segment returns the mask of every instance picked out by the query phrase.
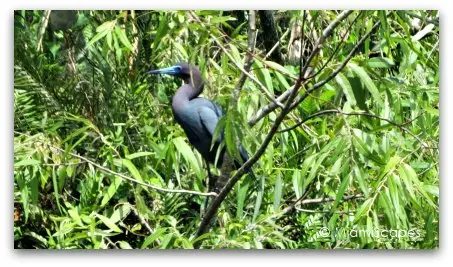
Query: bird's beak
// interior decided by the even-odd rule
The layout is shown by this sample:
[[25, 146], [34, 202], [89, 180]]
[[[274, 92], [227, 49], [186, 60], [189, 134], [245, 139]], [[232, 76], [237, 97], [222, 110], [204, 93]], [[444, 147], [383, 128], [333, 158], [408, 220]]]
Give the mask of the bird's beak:
[[146, 72], [146, 74], [161, 74], [176, 75], [181, 74], [181, 67], [179, 66], [174, 66], [170, 67], [161, 69], [153, 70]]

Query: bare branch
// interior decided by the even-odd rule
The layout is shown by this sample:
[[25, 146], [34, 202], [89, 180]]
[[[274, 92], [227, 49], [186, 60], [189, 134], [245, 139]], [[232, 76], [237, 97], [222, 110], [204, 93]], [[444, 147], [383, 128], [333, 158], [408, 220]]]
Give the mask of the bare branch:
[[[48, 143], [46, 145], [56, 150], [70, 155], [90, 164], [96, 167], [102, 171], [119, 177], [134, 183], [156, 190], [169, 193], [180, 193], [197, 195], [204, 196], [214, 196], [218, 195], [214, 192], [205, 193], [201, 192], [187, 190], [179, 189], [170, 189], [158, 187], [153, 185], [142, 182], [120, 173], [118, 173], [98, 164], [93, 161], [89, 159], [74, 153], [65, 151], [65, 150]], [[24, 135], [30, 137], [32, 137], [28, 135], [20, 132], [14, 131], [17, 135], [18, 134]]]
[[[265, 139], [262, 144], [252, 157], [249, 158], [237, 171], [228, 181], [226, 185], [222, 189], [219, 194], [214, 200], [211, 205], [207, 210], [201, 222], [196, 234], [197, 237], [201, 236], [209, 230], [211, 220], [216, 213], [221, 204], [236, 183], [242, 176], [246, 172], [245, 169], [250, 169], [253, 164], [255, 164], [265, 151], [273, 137], [277, 132], [279, 126], [288, 112], [289, 111], [289, 107], [296, 94], [297, 90], [302, 84], [302, 78], [299, 77], [294, 86], [295, 89], [289, 97], [288, 100], [283, 109], [276, 119], [270, 131], [267, 135]], [[201, 240], [194, 245], [195, 248], [199, 248]]]
[[38, 34], [37, 46], [37, 50], [38, 52], [42, 52], [43, 51], [43, 47], [42, 43], [45, 32], [48, 24], [51, 11], [52, 10], [45, 10], [43, 15], [41, 19], [41, 23], [40, 28]]
[[293, 104], [290, 109], [292, 110], [296, 107], [307, 97], [314, 91], [318, 89], [324, 85], [332, 79], [339, 73], [341, 72], [354, 55], [361, 45], [376, 28], [380, 25], [380, 21], [377, 21], [367, 34], [364, 35], [354, 47], [350, 52], [343, 62], [330, 75], [325, 79], [319, 82], [314, 85], [295, 100]]
[[[300, 74], [293, 87], [294, 89], [289, 95], [285, 105], [273, 124], [271, 129], [267, 135], [259, 148], [252, 157], [249, 158], [228, 181], [227, 183], [222, 189], [219, 194], [208, 208], [204, 216], [196, 233], [196, 238], [206, 233], [211, 226], [212, 219], [216, 214], [219, 207], [233, 187], [246, 171], [244, 170], [250, 169], [253, 164], [255, 164], [265, 151], [276, 133], [285, 116], [289, 113], [291, 105], [297, 94], [298, 90], [303, 84], [305, 73], [308, 67], [309, 61], [307, 62]], [[338, 17], [332, 24], [327, 27], [317, 44], [321, 44], [324, 39], [330, 34], [334, 27], [332, 25], [338, 25], [339, 22]], [[193, 244], [196, 249], [201, 245], [201, 240]], [[344, 19], [348, 13], [343, 12], [340, 16]]]
[[[301, 70], [301, 75], [305, 79], [308, 68], [311, 61], [319, 51], [321, 49], [322, 45], [325, 40], [339, 24], [343, 20], [353, 12], [345, 10], [335, 20], [331, 22], [323, 32], [321, 36], [317, 41], [314, 49], [310, 55], [305, 63], [303, 68]], [[250, 126], [253, 126], [261, 119], [277, 108], [278, 107], [274, 103], [270, 103], [270, 104], [260, 109], [248, 122]], [[295, 87], [291, 87], [280, 96], [276, 99], [280, 101], [280, 102], [284, 101], [293, 91]], [[296, 102], [299, 101], [300, 98], [297, 98]], [[294, 104], [293, 106], [289, 109], [293, 109]]]
[[[275, 98], [265, 86], [258, 80], [240, 66], [234, 59], [226, 49], [217, 39], [217, 37], [212, 34], [210, 34], [210, 35], [220, 48], [235, 66], [244, 74], [251, 80], [257, 84], [262, 92], [274, 103], [278, 106], [283, 107], [283, 104], [276, 100]], [[196, 15], [193, 11], [190, 11], [190, 13], [194, 19], [195, 20], [203, 26], [206, 27], [206, 26]]]
[[343, 112], [340, 110], [332, 109], [334, 110], [325, 110], [312, 114], [296, 124], [288, 128], [279, 131], [279, 133], [286, 132], [294, 129], [298, 127], [307, 121], [316, 117], [323, 115], [334, 113], [350, 116], [364, 116], [371, 117], [388, 122], [390, 124], [397, 127], [408, 134], [413, 137], [425, 148], [429, 148], [427, 144], [417, 136], [411, 132], [411, 131], [404, 127], [405, 124], [399, 124], [389, 119], [384, 118], [370, 113], [362, 112]]

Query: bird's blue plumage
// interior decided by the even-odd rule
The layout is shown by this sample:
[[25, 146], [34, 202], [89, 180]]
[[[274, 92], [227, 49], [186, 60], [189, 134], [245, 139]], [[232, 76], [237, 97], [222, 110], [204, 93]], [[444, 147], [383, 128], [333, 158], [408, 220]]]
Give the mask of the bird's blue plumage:
[[[224, 114], [220, 106], [212, 101], [198, 96], [203, 89], [203, 83], [200, 72], [197, 68], [186, 63], [180, 63], [178, 65], [163, 69], [150, 71], [149, 73], [156, 73], [169, 74], [180, 78], [184, 80], [185, 84], [178, 89], [172, 100], [172, 108], [175, 120], [179, 123], [184, 130], [190, 142], [200, 153], [205, 160], [214, 165], [218, 148], [223, 140], [224, 135], [222, 130], [216, 141], [212, 145], [212, 141], [218, 122]], [[248, 160], [248, 156], [246, 151], [241, 144], [239, 150], [243, 162], [234, 162], [237, 168], [244, 162]], [[225, 148], [223, 148], [217, 161], [217, 166], [221, 165]]]

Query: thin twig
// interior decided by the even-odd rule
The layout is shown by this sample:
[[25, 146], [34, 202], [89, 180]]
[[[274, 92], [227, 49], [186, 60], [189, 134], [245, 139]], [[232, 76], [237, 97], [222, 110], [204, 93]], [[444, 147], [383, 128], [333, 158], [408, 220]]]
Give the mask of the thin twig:
[[[214, 192], [210, 192], [206, 193], [194, 191], [179, 189], [170, 189], [158, 187], [153, 185], [142, 182], [120, 173], [118, 173], [100, 165], [89, 159], [71, 152], [68, 152], [60, 148], [48, 143], [45, 143], [50, 147], [54, 149], [68, 154], [90, 164], [105, 172], [119, 177], [129, 181], [149, 188], [160, 191], [170, 193], [180, 193], [197, 195], [204, 196], [214, 196], [218, 195]], [[17, 134], [25, 135], [26, 136], [31, 137], [31, 136], [21, 132], [13, 131]]]
[[[241, 90], [248, 76], [246, 75], [250, 70], [253, 63], [253, 53], [255, 48], [256, 36], [256, 24], [255, 19], [256, 15], [256, 11], [250, 9], [249, 14], [249, 22], [248, 41], [247, 52], [245, 56], [244, 65], [244, 72], [242, 72], [232, 92], [231, 100], [229, 104], [229, 111], [236, 110]], [[224, 186], [229, 178], [232, 168], [233, 163], [229, 157], [228, 153], [225, 153], [224, 158], [221, 169], [221, 174], [219, 178], [216, 183], [216, 191]]]
[[[283, 104], [276, 100], [275, 98], [265, 86], [258, 80], [240, 66], [221, 43], [217, 40], [217, 37], [212, 34], [210, 34], [210, 35], [220, 48], [235, 66], [251, 80], [257, 84], [262, 92], [275, 104], [278, 106], [283, 107]], [[193, 11], [190, 11], [190, 13], [194, 19], [195, 20], [203, 26], [206, 27], [206, 26], [196, 15]]]
[[[299, 203], [295, 203], [301, 205], [313, 204], [317, 204], [329, 202], [332, 202], [336, 200], [336, 198], [330, 197], [322, 197], [324, 198], [307, 199], [301, 200]], [[364, 195], [362, 194], [356, 194], [354, 195], [344, 196], [342, 199], [343, 201], [347, 201], [357, 199], [364, 198]]]
[[428, 145], [422, 140], [405, 127], [403, 126], [408, 123], [403, 124], [399, 124], [389, 119], [384, 118], [370, 113], [362, 112], [342, 112], [341, 110], [333, 109], [331, 110], [325, 110], [312, 114], [296, 124], [288, 128], [279, 131], [280, 133], [290, 131], [298, 127], [307, 121], [316, 117], [323, 115], [335, 113], [343, 115], [352, 116], [364, 116], [371, 117], [388, 122], [390, 124], [399, 128], [403, 131], [405, 132], [416, 139], [424, 148], [428, 148]]
[[[136, 208], [132, 205], [130, 205], [131, 209], [134, 214], [145, 227], [148, 231], [149, 231], [150, 235], [154, 233], [155, 232], [148, 223], [143, 216], [140, 215]], [[159, 239], [157, 239], [157, 238], [154, 241], [159, 247], [160, 243]]]
[[143, 216], [140, 215], [137, 210], [133, 205], [130, 205], [130, 207], [132, 211], [134, 214], [145, 227], [149, 232], [151, 234], [153, 234], [155, 232], [146, 221], [143, 217]]
[[[207, 210], [203, 218], [197, 231], [196, 236], [198, 237], [206, 233], [209, 229], [211, 225], [210, 223], [212, 218], [215, 216], [220, 205], [237, 182], [247, 170], [251, 168], [253, 164], [255, 164], [265, 151], [276, 133], [285, 116], [287, 115], [290, 110], [290, 107], [296, 95], [298, 90], [302, 85], [304, 79], [304, 75], [307, 68], [305, 66], [303, 71], [300, 72], [299, 76], [294, 85], [294, 89], [289, 96], [288, 99], [281, 112], [277, 117], [271, 129], [265, 138], [263, 142], [259, 148], [252, 157], [249, 158], [237, 171], [228, 181], [226, 185], [222, 189], [219, 194], [214, 200], [210, 206]], [[201, 244], [201, 240], [194, 244], [194, 248], [198, 248]], [[323, 39], [328, 36], [323, 35]], [[337, 23], [337, 19], [333, 21]], [[305, 10], [304, 15], [305, 17]]]
[[281, 43], [282, 41], [286, 36], [289, 32], [289, 29], [287, 29], [285, 33], [281, 36], [278, 42], [276, 42], [274, 46], [269, 51], [262, 60], [263, 61], [265, 61], [274, 51]]
[[347, 64], [352, 58], [361, 45], [376, 28], [380, 25], [380, 21], [377, 21], [367, 34], [364, 35], [354, 47], [345, 59], [340, 66], [339, 66], [325, 79], [319, 82], [314, 85], [300, 96], [296, 99], [291, 107], [291, 110], [298, 106], [300, 103], [314, 91], [320, 88], [332, 79], [342, 71]]
[[[305, 73], [307, 72], [309, 65], [311, 61], [319, 51], [320, 48], [327, 36], [332, 33], [333, 29], [339, 25], [340, 20], [337, 18], [328, 26], [316, 43], [313, 51], [310, 55], [301, 71], [301, 73], [305, 80]], [[265, 116], [276, 109], [278, 107], [274, 103], [270, 103], [270, 104], [260, 109], [248, 122], [250, 126], [253, 126], [260, 120]], [[354, 54], [358, 47], [368, 36], [371, 32], [377, 26], [375, 25], [369, 33], [365, 35], [354, 49], [350, 52], [350, 57]], [[310, 91], [307, 91], [304, 95], [322, 86], [328, 81], [338, 74], [339, 73], [335, 73], [329, 80], [326, 79], [324, 83], [319, 83], [315, 84], [314, 89]], [[294, 91], [294, 87], [290, 87], [288, 90], [283, 93], [280, 97], [284, 99]], [[340, 14], [342, 19], [344, 19], [353, 11], [345, 11]], [[344, 63], [344, 66], [340, 68], [338, 72], [342, 70], [346, 64], [350, 59], [350, 58]], [[295, 100], [295, 104], [301, 102], [299, 97]], [[294, 105], [289, 109], [292, 110], [295, 105]]]
[[113, 243], [109, 237], [105, 236], [104, 238], [107, 240], [107, 244], [108, 243], [114, 247], [115, 249], [119, 249], [119, 248], [114, 242]]

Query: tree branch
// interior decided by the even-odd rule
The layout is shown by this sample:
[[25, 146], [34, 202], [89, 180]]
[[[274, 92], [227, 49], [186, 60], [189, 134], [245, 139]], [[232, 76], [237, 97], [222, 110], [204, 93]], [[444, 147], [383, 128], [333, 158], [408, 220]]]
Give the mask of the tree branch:
[[384, 118], [370, 113], [362, 112], [343, 112], [340, 110], [332, 109], [334, 110], [324, 110], [313, 114], [305, 118], [305, 119], [290, 127], [279, 131], [279, 133], [286, 132], [294, 129], [298, 127], [307, 121], [316, 117], [323, 115], [334, 113], [350, 116], [364, 116], [371, 117], [388, 122], [390, 124], [397, 127], [401, 130], [405, 132], [417, 140], [424, 148], [428, 148], [427, 144], [417, 136], [405, 127], [404, 128], [404, 124], [399, 124], [389, 119]]
[[376, 28], [380, 25], [380, 20], [373, 25], [373, 26], [368, 33], [363, 36], [350, 52], [343, 62], [337, 68], [334, 72], [333, 72], [325, 79], [319, 82], [314, 85], [295, 100], [293, 105], [291, 106], [291, 110], [298, 106], [300, 103], [314, 91], [320, 88], [332, 79], [339, 73], [340, 73], [350, 60], [362, 44], [374, 30]]
[[[220, 48], [235, 66], [244, 74], [251, 80], [256, 83], [259, 87], [259, 88], [270, 100], [278, 106], [283, 107], [283, 104], [276, 100], [275, 98], [265, 86], [258, 80], [240, 66], [234, 59], [226, 49], [217, 39], [217, 37], [212, 34], [210, 34], [210, 35]], [[196, 15], [193, 11], [190, 11], [191, 16], [199, 23], [204, 27], [207, 27]]]
[[[218, 209], [223, 201], [236, 183], [246, 171], [246, 169], [250, 169], [253, 164], [255, 164], [265, 151], [273, 137], [277, 132], [279, 126], [288, 112], [290, 105], [296, 94], [297, 90], [302, 84], [302, 79], [303, 78], [299, 77], [296, 82], [294, 86], [295, 90], [293, 90], [289, 97], [287, 102], [284, 107], [282, 111], [276, 119], [270, 131], [265, 138], [263, 143], [253, 156], [248, 159], [237, 171], [228, 181], [228, 182], [222, 189], [211, 205], [207, 210], [205, 215], [202, 220], [196, 234], [196, 238], [197, 237], [201, 236], [209, 230], [212, 217], [216, 214]], [[195, 248], [199, 248], [201, 244], [201, 239], [194, 246]]]
[[[337, 18], [328, 25], [321, 36], [317, 41], [312, 52], [309, 56], [306, 62], [301, 70], [301, 75], [305, 79], [308, 68], [310, 63], [315, 56], [319, 51], [321, 49], [322, 45], [325, 40], [339, 24], [343, 20], [353, 12], [346, 10], [341, 13]], [[248, 121], [249, 125], [253, 126], [260, 120], [278, 107], [274, 103], [270, 103], [269, 105], [262, 108]], [[295, 87], [291, 87], [276, 99], [281, 102], [286, 100], [286, 99], [293, 91]], [[323, 83], [321, 86], [325, 84]], [[293, 107], [290, 108], [293, 109]]]
[[[291, 105], [297, 94], [298, 90], [302, 85], [309, 60], [307, 62], [300, 74], [293, 87], [294, 89], [289, 95], [286, 103], [281, 112], [277, 117], [269, 132], [266, 136], [262, 144], [252, 157], [249, 158], [228, 181], [226, 185], [222, 189], [219, 194], [214, 200], [207, 210], [196, 233], [197, 238], [209, 231], [211, 224], [211, 220], [215, 215], [221, 204], [237, 182], [247, 170], [251, 168], [253, 164], [255, 164], [265, 151], [276, 133], [285, 116], [289, 113]], [[199, 248], [201, 244], [202, 240], [198, 240], [194, 245], [194, 248]], [[331, 30], [325, 30], [322, 38], [325, 38], [327, 34], [330, 34]], [[329, 24], [328, 29], [333, 29]], [[337, 19], [333, 22], [339, 23]]]
[[[81, 160], [90, 164], [96, 167], [102, 171], [112, 175], [114, 175], [134, 183], [153, 189], [159, 191], [170, 193], [180, 193], [197, 195], [204, 196], [215, 196], [218, 195], [214, 192], [210, 192], [206, 193], [200, 192], [181, 189], [170, 189], [158, 187], [153, 185], [142, 182], [120, 173], [118, 173], [98, 164], [93, 161], [89, 159], [74, 153], [66, 151], [49, 143], [44, 143], [48, 146], [56, 150], [70, 155]], [[24, 133], [14, 131], [14, 133], [31, 137], [31, 136]]]
[[[247, 53], [245, 57], [244, 64], [244, 72], [242, 72], [237, 82], [235, 87], [232, 92], [231, 100], [229, 104], [229, 111], [237, 109], [237, 105], [242, 88], [248, 76], [245, 74], [249, 72], [254, 60], [253, 59], [253, 53], [255, 48], [256, 32], [256, 11], [250, 9], [249, 14], [249, 21], [248, 42]], [[227, 182], [230, 176], [231, 171], [233, 171], [232, 167], [234, 164], [228, 153], [225, 152], [221, 169], [221, 175], [217, 181], [216, 186], [216, 191], [222, 188]]]

